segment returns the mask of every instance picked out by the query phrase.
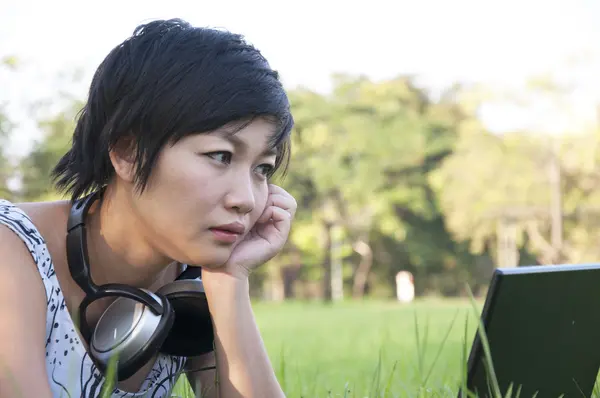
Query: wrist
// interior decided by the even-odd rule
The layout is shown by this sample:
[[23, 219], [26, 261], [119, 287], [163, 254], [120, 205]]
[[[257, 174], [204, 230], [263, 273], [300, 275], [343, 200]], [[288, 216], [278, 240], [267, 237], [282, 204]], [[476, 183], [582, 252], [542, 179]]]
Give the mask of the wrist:
[[247, 277], [239, 276], [235, 276], [227, 273], [210, 271], [212, 272], [203, 272], [203, 283], [209, 306], [211, 310], [216, 306], [230, 305], [241, 300], [249, 299], [249, 281]]

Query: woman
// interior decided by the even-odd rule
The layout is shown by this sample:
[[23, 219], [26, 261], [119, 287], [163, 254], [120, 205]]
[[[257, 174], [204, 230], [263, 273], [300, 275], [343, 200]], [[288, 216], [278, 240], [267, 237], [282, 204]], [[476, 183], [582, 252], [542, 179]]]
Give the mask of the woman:
[[[285, 164], [289, 155], [289, 136], [293, 123], [286, 94], [276, 75], [259, 52], [236, 35], [224, 31], [196, 28], [181, 20], [159, 20], [138, 27], [131, 37], [113, 49], [100, 65], [92, 81], [87, 102], [76, 124], [71, 147], [53, 170], [57, 188], [72, 197], [67, 201], [16, 204], [0, 200], [0, 361], [0, 397], [98, 397], [108, 376], [90, 358], [88, 343], [71, 314], [76, 314], [86, 294], [72, 276], [73, 257], [68, 254], [66, 239], [73, 204], [91, 193], [102, 193], [85, 214], [86, 238], [82, 240], [93, 281], [98, 285], [117, 283], [154, 292], [178, 277], [185, 265], [202, 268], [202, 278], [214, 333], [214, 350], [204, 355], [186, 358], [159, 353], [132, 375], [118, 382], [111, 395], [117, 397], [169, 397], [179, 375], [186, 371], [197, 396], [224, 397], [283, 397], [266, 352], [250, 306], [248, 277], [252, 270], [275, 256], [286, 241], [296, 209], [296, 202], [285, 190], [270, 183], [270, 177]], [[91, 304], [85, 318], [92, 327], [113, 300]]]

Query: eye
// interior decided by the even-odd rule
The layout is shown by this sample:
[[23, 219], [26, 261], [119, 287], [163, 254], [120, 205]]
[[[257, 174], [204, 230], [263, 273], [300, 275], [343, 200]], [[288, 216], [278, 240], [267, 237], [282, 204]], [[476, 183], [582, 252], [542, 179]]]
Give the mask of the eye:
[[231, 152], [225, 151], [218, 151], [214, 152], [208, 153], [206, 155], [220, 162], [228, 164], [231, 162], [231, 158], [232, 156]]
[[274, 168], [274, 166], [270, 164], [261, 164], [263, 165], [259, 165], [258, 167], [259, 171], [262, 167], [262, 171], [259, 173], [263, 175], [263, 176], [270, 177], [273, 172]]

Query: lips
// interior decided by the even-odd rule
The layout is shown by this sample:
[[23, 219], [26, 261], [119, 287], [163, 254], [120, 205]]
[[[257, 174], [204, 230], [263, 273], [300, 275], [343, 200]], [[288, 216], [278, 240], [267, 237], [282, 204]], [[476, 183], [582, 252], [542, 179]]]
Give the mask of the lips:
[[243, 234], [245, 231], [245, 226], [242, 224], [238, 222], [234, 222], [234, 223], [225, 224], [209, 228], [212, 230], [217, 230], [239, 235]]
[[241, 237], [245, 230], [245, 228], [243, 224], [235, 222], [236, 223], [225, 224], [217, 226], [210, 228], [212, 234], [216, 241], [227, 244], [233, 244]]

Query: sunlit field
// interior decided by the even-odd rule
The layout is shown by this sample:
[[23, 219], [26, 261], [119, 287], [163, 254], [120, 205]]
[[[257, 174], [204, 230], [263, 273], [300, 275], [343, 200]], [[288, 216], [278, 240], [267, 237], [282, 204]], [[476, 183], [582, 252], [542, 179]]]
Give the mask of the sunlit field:
[[[338, 303], [334, 304], [289, 302], [283, 303], [254, 303], [255, 311], [263, 337], [279, 379], [288, 397], [456, 397], [465, 368], [465, 358], [471, 345], [476, 326], [475, 310], [469, 300], [440, 300], [428, 299], [409, 304], [375, 301]], [[183, 388], [178, 388], [177, 396], [187, 396]], [[476, 310], [480, 310], [483, 303], [477, 302]]]
[[[457, 397], [466, 372], [466, 361], [471, 347], [483, 301], [426, 299], [410, 304], [377, 301], [347, 302], [330, 305], [319, 303], [255, 303], [254, 307], [263, 336], [274, 366], [288, 398], [350, 397], [358, 398], [403, 397], [413, 398], [443, 397]], [[176, 386], [175, 397], [193, 397], [185, 379]], [[526, 398], [515, 389], [498, 395], [504, 398]], [[597, 382], [592, 397], [600, 397], [600, 389]]]

